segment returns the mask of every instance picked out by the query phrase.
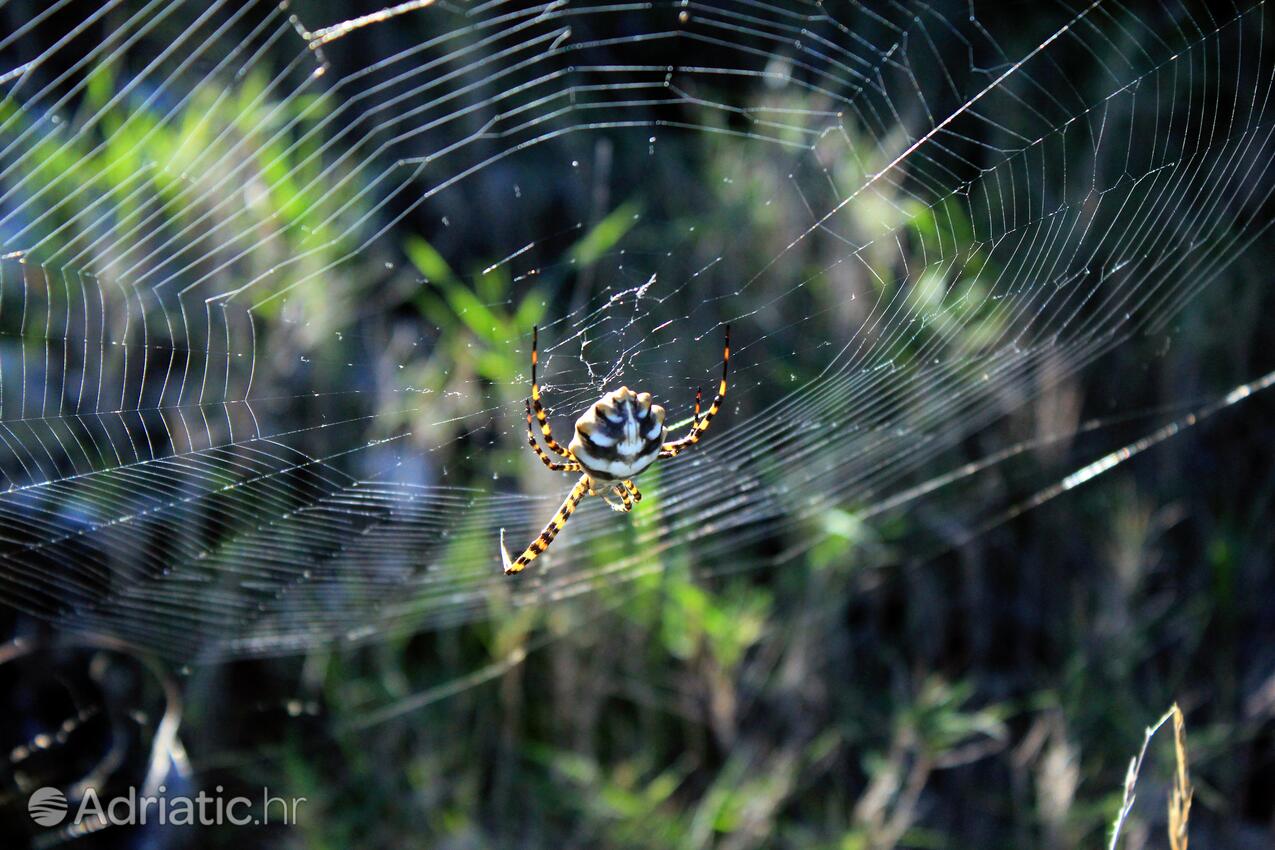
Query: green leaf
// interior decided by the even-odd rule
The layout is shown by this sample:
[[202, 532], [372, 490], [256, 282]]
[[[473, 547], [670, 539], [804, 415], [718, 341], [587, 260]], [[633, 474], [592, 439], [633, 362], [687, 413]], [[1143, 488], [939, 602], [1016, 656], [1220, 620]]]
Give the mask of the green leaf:
[[437, 283], [457, 283], [456, 275], [439, 252], [429, 243], [424, 239], [418, 236], [410, 236], [405, 244], [405, 250], [409, 259], [427, 280]]
[[606, 216], [572, 247], [569, 255], [580, 264], [585, 265], [594, 263], [614, 247], [628, 232], [635, 224], [639, 206], [633, 202], [626, 202]]

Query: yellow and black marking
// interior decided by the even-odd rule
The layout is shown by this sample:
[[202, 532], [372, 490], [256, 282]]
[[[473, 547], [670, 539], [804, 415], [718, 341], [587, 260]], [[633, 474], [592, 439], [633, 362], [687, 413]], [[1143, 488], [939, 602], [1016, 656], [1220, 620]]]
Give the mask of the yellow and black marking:
[[591, 483], [588, 475], [583, 475], [570, 492], [558, 511], [538, 536], [517, 559], [511, 559], [504, 542], [504, 531], [502, 527], [500, 544], [505, 575], [520, 572], [546, 550], [561, 530], [582, 499], [591, 490]]
[[687, 448], [697, 443], [702, 435], [706, 431], [719, 410], [727, 391], [727, 382], [730, 354], [730, 329], [728, 324], [725, 329], [725, 337], [723, 359], [723, 369], [718, 391], [706, 412], [700, 417], [700, 401], [701, 393], [697, 391], [697, 396], [694, 420], [690, 431], [686, 437], [663, 445], [659, 458], [664, 459], [674, 457]]
[[[658, 458], [673, 457], [696, 442], [707, 429], [726, 395], [730, 352], [729, 326], [725, 327], [723, 370], [719, 389], [707, 411], [702, 411], [702, 390], [697, 390], [690, 433], [680, 440], [665, 444], [664, 408], [653, 403], [649, 393], [633, 393], [626, 386], [606, 394], [577, 421], [571, 445], [565, 449], [553, 439], [537, 380], [538, 352], [538, 329], [533, 329], [531, 398], [526, 403], [527, 442], [540, 460], [552, 471], [584, 472], [550, 522], [516, 559], [511, 559], [504, 540], [504, 528], [500, 532], [500, 548], [505, 574], [519, 573], [548, 548], [586, 495], [601, 495], [613, 509], [628, 513], [643, 497], [632, 479]], [[555, 462], [536, 440], [533, 418], [538, 421], [546, 447], [567, 461]], [[608, 498], [611, 493], [621, 498], [618, 506]]]
[[[628, 499], [624, 499], [625, 494], [621, 493], [620, 488], [613, 486], [605, 487], [601, 490], [597, 489], [598, 482], [591, 478], [590, 487], [586, 495], [589, 496], [600, 496], [608, 505], [613, 510], [619, 512], [629, 512], [632, 508], [632, 502]], [[617, 504], [608, 497], [613, 495], [620, 495], [623, 501]]]
[[627, 488], [621, 484], [614, 486], [613, 491], [620, 497], [622, 504], [621, 510], [626, 513], [632, 511], [634, 504], [634, 500]]
[[538, 353], [538, 327], [534, 327], [533, 332], [533, 344], [531, 354], [532, 406], [544, 440], [547, 447], [555, 453], [563, 457], [571, 457], [570, 453], [553, 438], [547, 416], [541, 400], [541, 393], [537, 379]]
[[626, 480], [621, 482], [621, 486], [628, 492], [634, 502], [640, 501], [642, 499], [642, 495], [632, 480]]
[[579, 463], [572, 460], [561, 463], [553, 461], [549, 456], [539, 445], [536, 440], [532, 423], [532, 408], [528, 401], [526, 407], [527, 413], [526, 417], [527, 425], [527, 440], [528, 444], [544, 464], [552, 471], [571, 472], [578, 472], [582, 469]]

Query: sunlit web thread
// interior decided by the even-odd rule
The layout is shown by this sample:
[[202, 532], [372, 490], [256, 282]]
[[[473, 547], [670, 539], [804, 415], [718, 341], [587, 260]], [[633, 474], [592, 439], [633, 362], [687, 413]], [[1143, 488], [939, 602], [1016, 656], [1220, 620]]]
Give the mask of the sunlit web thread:
[[[810, 217], [782, 217], [778, 226], [819, 272], [778, 264], [702, 306], [691, 235], [664, 251], [610, 251], [601, 261], [629, 294], [592, 293], [558, 324], [558, 408], [565, 413], [593, 400], [613, 350], [627, 350], [628, 368], [672, 405], [695, 374], [665, 344], [798, 304], [807, 289], [867, 275], [880, 289], [858, 321], [826, 332], [809, 313], [795, 319], [831, 343], [822, 373], [758, 409], [761, 384], [771, 382], [765, 324], [744, 351], [738, 395], [754, 418], [727, 428], [695, 462], [662, 473], [660, 513], [639, 533], [655, 552], [696, 539], [703, 558], [739, 542], [802, 526], [831, 504], [867, 506], [889, 499], [961, 439], [1144, 329], [1160, 326], [1270, 224], [1253, 216], [1270, 196], [1270, 67], [1260, 3], [1174, 14], [1152, 26], [1116, 3], [1076, 7], [1018, 56], [1008, 56], [978, 21], [918, 3], [912, 10], [719, 2], [696, 7], [685, 23], [663, 6], [640, 18], [646, 38], [621, 42], [603, 34], [616, 9], [556, 3], [525, 11], [497, 3], [463, 18], [445, 18], [416, 44], [353, 69], [325, 70], [274, 3], [164, 8], [182, 38], [148, 54], [154, 9], [139, 9], [83, 55], [85, 69], [144, 55], [108, 92], [133, 123], [110, 130], [105, 105], [77, 125], [66, 114], [91, 79], [43, 75], [65, 44], [7, 76], [13, 111], [2, 120], [5, 249], [24, 253], [7, 264], [6, 335], [27, 342], [3, 361], [2, 468], [16, 487], [4, 509], [17, 541], [0, 558], [11, 603], [67, 626], [116, 633], [181, 657], [296, 651], [333, 638], [359, 640], [484, 617], [493, 601], [539, 605], [656, 568], [653, 559], [584, 567], [574, 553], [617, 528], [613, 517], [585, 508], [544, 574], [512, 588], [492, 571], [485, 531], [526, 522], [529, 499], [443, 486], [433, 458], [454, 448], [455, 435], [412, 445], [407, 427], [378, 435], [377, 395], [420, 430], [454, 419], [473, 432], [495, 419], [516, 438], [517, 403], [472, 385], [467, 406], [452, 409], [393, 383], [358, 390], [355, 370], [330, 372], [316, 388], [368, 398], [363, 413], [295, 421], [306, 394], [273, 355], [281, 350], [320, 360], [332, 320], [303, 299], [314, 286], [339, 299], [345, 273], [393, 237], [403, 215], [514, 160], [521, 152], [585, 135], [693, 132], [736, 138], [792, 168], [768, 199]], [[160, 194], [146, 181], [174, 163], [152, 161], [100, 192], [106, 173], [193, 106], [238, 117], [173, 149], [179, 179]], [[1091, 96], [1054, 85], [1054, 50], [1081, 49], [1104, 69], [1104, 86]], [[719, 80], [757, 81], [794, 99], [740, 106], [714, 94]], [[288, 182], [307, 198], [306, 215], [255, 211], [254, 200]], [[647, 54], [661, 46], [722, 52], [727, 66], [661, 64]], [[551, 274], [569, 264], [520, 240], [498, 254]], [[977, 321], [993, 331], [975, 348], [961, 348], [962, 332]], [[256, 310], [295, 312], [258, 336]], [[418, 483], [393, 480], [383, 470], [424, 463]], [[41, 167], [73, 154], [66, 168], [41, 181]], [[985, 69], [968, 60], [975, 50], [999, 58]], [[579, 381], [581, 352], [595, 368]], [[306, 340], [308, 321], [326, 335]]]

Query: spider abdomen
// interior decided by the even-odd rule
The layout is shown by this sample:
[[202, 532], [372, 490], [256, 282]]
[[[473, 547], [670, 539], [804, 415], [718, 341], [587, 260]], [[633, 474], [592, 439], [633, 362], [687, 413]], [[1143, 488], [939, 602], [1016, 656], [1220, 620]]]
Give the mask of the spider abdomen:
[[593, 479], [603, 481], [631, 479], [648, 467], [658, 456], [666, 436], [664, 425], [665, 411], [662, 406], [652, 404], [650, 393], [635, 394], [625, 386], [605, 395], [576, 420], [574, 436], [568, 448], [575, 459]]

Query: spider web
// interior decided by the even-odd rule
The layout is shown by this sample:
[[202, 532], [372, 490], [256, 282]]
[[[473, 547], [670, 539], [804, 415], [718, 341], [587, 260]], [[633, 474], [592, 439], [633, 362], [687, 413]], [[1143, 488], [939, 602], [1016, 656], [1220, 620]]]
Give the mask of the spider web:
[[[0, 265], [0, 599], [62, 630], [103, 633], [183, 661], [278, 653], [435, 628], [579, 597], [655, 574], [689, 554], [708, 571], [766, 564], [765, 542], [822, 536], [834, 508], [867, 518], [924, 496], [964, 468], [953, 447], [1102, 356], [1145, 338], [1171, 337], [1182, 308], [1268, 232], [1272, 69], [1263, 2], [1063, 5], [1017, 17], [977, 3], [409, 3], [343, 21], [318, 4], [105, 2], [93, 8], [63, 0], [28, 18], [9, 13], [1, 42]], [[589, 499], [535, 570], [512, 581], [500, 573], [494, 530], [530, 540], [570, 486], [521, 453], [529, 323], [540, 320], [546, 398], [558, 428], [619, 382], [651, 391], [684, 423], [696, 385], [714, 386], [722, 326], [730, 321], [737, 344], [730, 398], [700, 447], [639, 480], [648, 498], [628, 519]], [[477, 232], [492, 263], [456, 272], [447, 258], [473, 252]], [[686, 186], [676, 197], [643, 195], [643, 175]], [[696, 173], [678, 173], [672, 143], [699, 151]], [[473, 331], [418, 318], [443, 310]], [[1065, 69], [1098, 68], [1080, 88]]]

